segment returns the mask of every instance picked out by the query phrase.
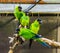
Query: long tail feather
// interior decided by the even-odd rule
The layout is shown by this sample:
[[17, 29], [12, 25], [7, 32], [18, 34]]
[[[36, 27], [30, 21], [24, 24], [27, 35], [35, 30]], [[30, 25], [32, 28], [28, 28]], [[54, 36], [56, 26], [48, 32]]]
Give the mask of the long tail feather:
[[37, 39], [35, 40], [43, 46], [46, 47], [51, 48], [51, 46], [50, 46], [45, 42], [41, 41], [43, 40]]

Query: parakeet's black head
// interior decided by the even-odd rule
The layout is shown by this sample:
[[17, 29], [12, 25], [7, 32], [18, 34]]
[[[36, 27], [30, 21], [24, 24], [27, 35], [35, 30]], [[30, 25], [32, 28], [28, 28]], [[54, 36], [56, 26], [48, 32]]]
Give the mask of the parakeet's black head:
[[22, 9], [22, 7], [20, 6], [18, 6], [18, 10], [21, 11]]
[[41, 24], [42, 24], [42, 20], [39, 18], [36, 20]]

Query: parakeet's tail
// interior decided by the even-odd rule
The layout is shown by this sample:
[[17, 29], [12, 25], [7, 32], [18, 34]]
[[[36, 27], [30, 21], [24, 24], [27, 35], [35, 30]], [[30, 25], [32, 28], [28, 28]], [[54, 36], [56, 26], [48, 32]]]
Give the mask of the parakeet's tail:
[[40, 39], [36, 39], [36, 41], [40, 44], [45, 47], [51, 48], [51, 46], [50, 46], [45, 42], [44, 42]]
[[35, 35], [32, 39], [33, 39], [40, 44], [45, 47], [51, 48], [48, 44], [40, 39], [41, 37], [42, 39], [42, 35], [32, 33]]

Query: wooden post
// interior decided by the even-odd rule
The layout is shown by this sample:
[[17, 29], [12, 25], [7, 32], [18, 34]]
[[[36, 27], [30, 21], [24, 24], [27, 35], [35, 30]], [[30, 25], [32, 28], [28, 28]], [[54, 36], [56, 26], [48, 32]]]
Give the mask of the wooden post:
[[[60, 41], [60, 28], [59, 24], [60, 18], [58, 13], [58, 27], [59, 25], [58, 30], [58, 37], [57, 38], [59, 43]], [[57, 49], [57, 53], [60, 53], [60, 49]]]

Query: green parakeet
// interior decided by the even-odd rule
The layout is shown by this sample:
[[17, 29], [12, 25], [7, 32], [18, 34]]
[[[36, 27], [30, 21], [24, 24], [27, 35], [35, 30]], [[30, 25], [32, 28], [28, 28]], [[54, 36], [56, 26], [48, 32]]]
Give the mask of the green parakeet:
[[25, 28], [20, 28], [19, 35], [20, 36], [21, 36], [26, 40], [31, 40], [29, 39], [37, 40], [35, 41], [43, 45], [44, 46], [48, 46], [48, 47], [50, 46], [35, 36], [39, 36], [38, 37], [40, 36], [34, 33], [29, 29]]
[[21, 25], [26, 26], [29, 24], [29, 16], [22, 16], [20, 20]]
[[30, 29], [24, 28], [20, 28], [19, 35], [20, 36], [21, 36], [27, 40], [31, 39], [34, 35], [35, 36]]
[[16, 18], [17, 19], [20, 21], [20, 18], [23, 16], [25, 16], [25, 13], [23, 11], [19, 11], [18, 6], [16, 6], [14, 10], [14, 15]]
[[31, 30], [36, 34], [38, 33], [40, 26], [39, 22], [36, 20], [31, 24], [30, 29]]
[[44, 42], [39, 38], [43, 37], [37, 34], [39, 30], [41, 22], [41, 20], [39, 19], [37, 20], [36, 20], [31, 24], [30, 29], [34, 34], [33, 39], [34, 40], [39, 43], [46, 47], [46, 46], [49, 47], [51, 47], [49, 45]]
[[14, 12], [14, 16], [15, 14], [16, 19], [18, 19], [18, 20], [21, 24], [21, 25], [25, 26], [29, 24], [29, 16], [26, 16], [24, 12], [23, 11], [19, 11], [18, 6], [16, 6]]

